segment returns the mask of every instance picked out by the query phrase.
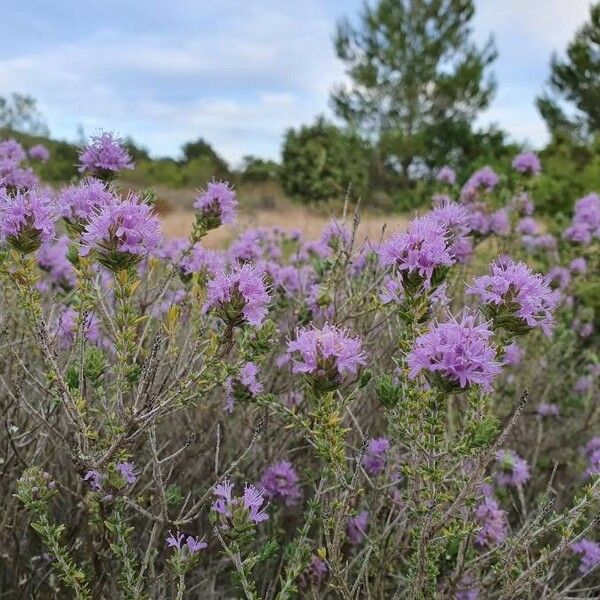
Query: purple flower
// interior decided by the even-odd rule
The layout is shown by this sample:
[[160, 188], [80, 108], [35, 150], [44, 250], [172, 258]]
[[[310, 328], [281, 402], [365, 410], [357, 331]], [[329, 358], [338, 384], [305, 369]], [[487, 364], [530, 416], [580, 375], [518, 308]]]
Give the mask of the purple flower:
[[245, 264], [227, 273], [221, 268], [209, 282], [207, 288], [207, 297], [203, 309], [205, 313], [212, 310], [227, 323], [232, 326], [240, 325], [245, 322], [258, 327], [263, 321], [268, 311], [268, 304], [270, 300], [270, 296], [267, 290], [264, 279], [264, 272], [262, 268]]
[[124, 169], [133, 169], [133, 164], [130, 156], [127, 150], [123, 145], [123, 141], [110, 132], [104, 132], [96, 136], [92, 136], [90, 145], [80, 152], [79, 159], [80, 163], [79, 172], [88, 172], [104, 179], [114, 175], [117, 172]]
[[[61, 347], [66, 348], [70, 347], [75, 340], [77, 325], [77, 313], [73, 307], [66, 307], [59, 316], [56, 330], [56, 334]], [[97, 318], [94, 313], [88, 313], [83, 326], [83, 334], [86, 340], [98, 346], [104, 346], [109, 342], [101, 335], [100, 326]]]
[[184, 274], [189, 275], [195, 273], [202, 273], [205, 275], [214, 276], [222, 266], [223, 262], [223, 257], [220, 252], [203, 247], [200, 243], [195, 243], [190, 252], [179, 261], [179, 265]]
[[531, 477], [528, 463], [521, 457], [512, 450], [499, 450], [496, 455], [496, 460], [500, 467], [500, 471], [496, 473], [495, 479], [498, 485], [503, 486], [511, 486], [516, 487], [521, 486], [527, 482]]
[[585, 455], [587, 462], [587, 467], [585, 473], [586, 477], [590, 477], [600, 475], [600, 436], [597, 436], [590, 439], [585, 448]]
[[92, 490], [97, 491], [101, 491], [103, 476], [96, 470], [91, 470], [86, 472], [85, 476], [83, 478], [84, 481], [88, 482]]
[[70, 242], [68, 236], [64, 235], [54, 242], [47, 242], [40, 247], [37, 256], [37, 260], [40, 267], [49, 274], [50, 281], [54, 284], [62, 287], [66, 289], [72, 289], [76, 284], [76, 278], [72, 263], [68, 260], [67, 256]]
[[413, 220], [409, 225], [406, 233], [399, 233], [391, 237], [379, 247], [378, 252], [381, 265], [394, 267], [404, 273], [404, 279], [414, 280], [420, 285], [430, 286], [434, 272], [443, 272], [444, 268], [452, 265], [454, 261], [451, 255], [448, 245], [448, 233], [445, 227], [434, 216], [427, 215]]
[[600, 238], [600, 195], [593, 193], [578, 200], [575, 205], [575, 212], [570, 227], [565, 230], [564, 237], [574, 242], [586, 245], [592, 242], [592, 238]]
[[349, 245], [352, 233], [347, 227], [335, 219], [334, 219], [325, 225], [321, 234], [320, 241], [323, 245], [328, 247], [335, 251], [345, 248]]
[[558, 404], [542, 402], [537, 406], [536, 411], [539, 416], [546, 417], [556, 417], [560, 415], [560, 410]]
[[488, 166], [486, 166], [472, 174], [463, 187], [461, 191], [461, 198], [466, 201], [472, 201], [476, 199], [479, 191], [491, 191], [499, 184], [499, 179], [496, 173]]
[[372, 476], [379, 475], [384, 471], [386, 462], [386, 456], [391, 444], [388, 439], [384, 437], [379, 438], [374, 438], [369, 440], [365, 454], [363, 458], [362, 465], [367, 473]]
[[28, 154], [31, 159], [41, 161], [39, 162], [45, 163], [49, 160], [50, 154], [47, 148], [42, 144], [36, 144], [30, 148]]
[[166, 540], [167, 547], [175, 548], [180, 553], [187, 545], [187, 549], [190, 555], [194, 555], [201, 550], [207, 547], [207, 543], [202, 539], [190, 535], [186, 537], [185, 535], [178, 532], [174, 534], [169, 530]]
[[456, 181], [456, 173], [451, 167], [447, 166], [443, 166], [436, 175], [436, 181], [443, 184], [454, 185]]
[[535, 219], [531, 217], [523, 217], [518, 223], [516, 228], [517, 232], [526, 235], [537, 235], [539, 232], [539, 226]]
[[510, 366], [518, 365], [521, 361], [523, 357], [523, 352], [520, 346], [515, 342], [505, 347], [503, 362], [506, 365], [512, 365]]
[[219, 182], [213, 181], [208, 183], [206, 189], [195, 199], [194, 206], [198, 212], [198, 218], [200, 219], [205, 231], [219, 227], [222, 224], [229, 224], [235, 222], [237, 203], [235, 192], [228, 182]]
[[288, 461], [283, 460], [272, 465], [263, 473], [263, 475], [258, 486], [264, 495], [268, 500], [281, 502], [288, 506], [296, 505], [301, 500], [302, 496], [299, 484], [299, 478], [297, 473], [292, 464]]
[[26, 154], [22, 146], [13, 139], [11, 139], [0, 142], [0, 186], [7, 186], [15, 191], [36, 188], [39, 184], [38, 179], [31, 169], [24, 168], [19, 164], [26, 159]]
[[492, 547], [503, 543], [506, 538], [508, 526], [507, 514], [501, 507], [492, 494], [489, 486], [483, 486], [483, 499], [478, 505], [475, 510], [475, 517], [479, 527], [476, 537], [476, 543], [481, 546]]
[[137, 480], [137, 476], [138, 474], [135, 469], [135, 465], [130, 462], [121, 462], [116, 465], [116, 469], [123, 478], [127, 484], [134, 484]]
[[541, 164], [537, 154], [530, 152], [520, 154], [515, 157], [512, 163], [512, 167], [520, 174], [532, 176], [539, 174], [541, 170]]
[[99, 180], [92, 178], [88, 178], [76, 185], [68, 186], [62, 190], [58, 197], [58, 209], [60, 214], [76, 233], [81, 234], [85, 229], [86, 222], [91, 218], [94, 217], [101, 208], [112, 203], [118, 202], [107, 188], [105, 183]]
[[468, 576], [464, 576], [458, 584], [458, 588], [455, 596], [455, 600], [478, 600], [480, 592], [480, 590], [478, 586], [473, 578]]
[[311, 557], [309, 566], [305, 574], [305, 578], [306, 578], [311, 582], [318, 584], [325, 580], [328, 575], [329, 571], [328, 566], [325, 560], [316, 555], [312, 555]]
[[548, 279], [533, 273], [525, 263], [516, 263], [507, 257], [502, 257], [490, 265], [491, 275], [477, 277], [468, 292], [477, 296], [485, 305], [483, 312], [493, 320], [495, 327], [505, 327], [517, 334], [525, 333], [537, 326], [548, 335], [551, 331], [554, 324], [553, 313], [559, 303], [560, 297], [558, 293], [551, 290]]
[[99, 262], [110, 270], [117, 271], [131, 267], [149, 255], [157, 252], [161, 244], [160, 222], [151, 206], [143, 202], [135, 195], [130, 195], [127, 199], [121, 202], [116, 199], [101, 207], [98, 212], [91, 217], [81, 238], [82, 246], [79, 254], [83, 256], [93, 253]]
[[582, 539], [577, 542], [572, 543], [570, 546], [571, 551], [580, 557], [579, 572], [584, 576], [600, 564], [600, 544], [588, 539]]
[[357, 516], [348, 518], [346, 525], [346, 534], [351, 545], [356, 546], [362, 543], [368, 526], [369, 518], [369, 511], [362, 511]]
[[470, 225], [470, 217], [469, 212], [464, 206], [449, 199], [444, 199], [429, 213], [431, 218], [439, 223], [445, 230], [447, 234], [447, 238], [446, 243], [448, 244], [451, 257], [458, 262], [463, 264], [469, 262], [473, 251], [472, 241], [468, 236], [471, 230]]
[[587, 260], [583, 257], [577, 257], [570, 262], [569, 267], [572, 273], [579, 274], [585, 274], [587, 271]]
[[492, 233], [504, 237], [509, 235], [511, 230], [509, 217], [506, 209], [500, 209], [491, 214], [489, 220], [489, 227]]
[[519, 215], [529, 215], [533, 214], [534, 210], [534, 205], [529, 195], [525, 192], [521, 192], [511, 199], [511, 207], [515, 209]]
[[224, 530], [230, 529], [235, 521], [235, 514], [241, 511], [245, 520], [250, 522], [256, 524], [268, 519], [268, 515], [264, 511], [264, 499], [261, 492], [251, 485], [246, 485], [243, 496], [235, 498], [232, 494], [234, 487], [230, 480], [226, 479], [216, 486], [213, 491], [216, 498], [211, 509], [221, 516], [221, 524]]
[[0, 239], [7, 241], [18, 250], [25, 254], [35, 251], [43, 244], [53, 239], [55, 232], [55, 221], [56, 217], [51, 196], [47, 193], [37, 190], [32, 190], [24, 192], [18, 191], [14, 196], [4, 195], [0, 192]]
[[253, 398], [263, 392], [263, 385], [258, 381], [259, 368], [254, 362], [247, 362], [240, 370], [238, 378], [228, 378], [225, 383], [226, 389], [226, 404], [225, 408], [229, 413], [233, 412], [235, 400], [248, 400]]
[[348, 331], [339, 329], [332, 325], [326, 323], [320, 330], [314, 327], [297, 330], [296, 339], [288, 342], [287, 351], [292, 360], [292, 372], [297, 373], [304, 373], [314, 377], [321, 383], [337, 387], [345, 375], [357, 375], [359, 367], [366, 364], [366, 356], [362, 350], [362, 344], [360, 338], [350, 337]]
[[450, 391], [479, 384], [484, 390], [490, 390], [496, 376], [502, 369], [496, 358], [496, 352], [490, 343], [493, 333], [483, 324], [477, 324], [475, 317], [464, 311], [459, 322], [455, 320], [434, 325], [430, 331], [417, 338], [407, 359], [410, 370], [410, 377], [414, 379], [421, 371], [425, 371], [429, 380]]

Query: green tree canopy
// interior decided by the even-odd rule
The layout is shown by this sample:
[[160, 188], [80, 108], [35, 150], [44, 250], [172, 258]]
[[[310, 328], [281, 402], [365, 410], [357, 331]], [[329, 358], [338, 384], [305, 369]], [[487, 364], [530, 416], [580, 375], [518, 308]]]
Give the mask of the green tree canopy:
[[[471, 41], [471, 22], [475, 11], [473, 0], [378, 0], [365, 3], [359, 25], [343, 20], [338, 24], [335, 40], [336, 53], [346, 64], [351, 84], [337, 88], [332, 95], [333, 106], [336, 113], [352, 126], [363, 132], [374, 142], [381, 142], [379, 161], [396, 169], [406, 181], [416, 165], [433, 166], [438, 160], [440, 145], [443, 153], [460, 146], [477, 114], [489, 104], [495, 89], [494, 79], [486, 72], [496, 56], [493, 38], [480, 48]], [[436, 147], [435, 153], [431, 153], [432, 146]]]
[[367, 191], [370, 161], [370, 151], [367, 143], [357, 135], [346, 131], [328, 122], [321, 116], [314, 125], [302, 126], [299, 130], [289, 129], [286, 133], [283, 147], [281, 171], [280, 175], [282, 184], [286, 193], [306, 203], [324, 201], [344, 196], [349, 187], [354, 196], [361, 196]]
[[547, 91], [537, 99], [537, 106], [548, 127], [553, 134], [564, 133], [586, 139], [600, 130], [600, 3], [597, 2], [590, 7], [590, 19], [576, 33], [573, 39], [568, 45], [565, 59], [559, 59], [555, 54], [551, 61], [551, 72]]
[[188, 163], [196, 159], [208, 159], [210, 163], [214, 166], [215, 177], [226, 177], [229, 173], [229, 167], [227, 163], [213, 148], [207, 141], [202, 138], [198, 138], [197, 140], [185, 143], [182, 148], [184, 159], [183, 163]]

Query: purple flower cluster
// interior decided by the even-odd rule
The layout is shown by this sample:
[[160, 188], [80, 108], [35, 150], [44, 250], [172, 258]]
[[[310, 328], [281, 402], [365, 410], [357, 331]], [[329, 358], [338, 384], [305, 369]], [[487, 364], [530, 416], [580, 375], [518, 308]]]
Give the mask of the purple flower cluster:
[[112, 271], [118, 271], [136, 264], [142, 259], [158, 251], [161, 244], [160, 222], [151, 206], [139, 200], [137, 196], [131, 194], [124, 202], [116, 199], [101, 207], [88, 221], [81, 239], [82, 245], [80, 252], [80, 256], [86, 256], [92, 253], [96, 256], [99, 262]]
[[495, 479], [498, 485], [516, 487], [521, 486], [527, 482], [531, 477], [529, 466], [526, 460], [521, 457], [515, 452], [511, 450], [499, 450], [496, 455], [496, 460], [500, 469], [496, 474]]
[[351, 231], [346, 226], [335, 219], [333, 219], [325, 225], [321, 234], [320, 241], [323, 245], [336, 251], [347, 247], [351, 239]]
[[475, 295], [486, 305], [484, 311], [488, 317], [492, 318], [495, 327], [504, 327], [515, 333], [525, 333], [535, 327], [542, 329], [546, 334], [550, 333], [554, 324], [553, 312], [558, 306], [560, 295], [551, 289], [547, 278], [533, 273], [526, 264], [513, 262], [510, 258], [502, 257], [490, 265], [491, 274], [475, 278], [473, 285], [468, 292]]
[[446, 227], [440, 223], [439, 217], [427, 215], [413, 220], [409, 225], [406, 233], [399, 233], [391, 237], [379, 247], [378, 252], [381, 265], [387, 267], [392, 267], [404, 273], [406, 278], [415, 277], [427, 287], [431, 285], [431, 281], [435, 271], [439, 271], [455, 263], [448, 245], [448, 233]]
[[478, 504], [475, 510], [475, 517], [479, 527], [476, 537], [476, 543], [482, 546], [492, 547], [503, 543], [507, 536], [508, 524], [507, 513], [501, 507], [498, 502], [493, 496], [490, 486], [485, 485], [482, 490], [483, 494], [482, 501]]
[[369, 520], [369, 512], [365, 510], [360, 512], [357, 516], [348, 518], [346, 525], [346, 532], [349, 543], [354, 546], [360, 545], [365, 537]]
[[472, 174], [463, 187], [461, 191], [461, 196], [462, 200], [470, 202], [476, 199], [480, 191], [488, 192], [493, 191], [499, 182], [499, 178], [490, 166], [486, 166]]
[[19, 191], [13, 196], [5, 195], [0, 189], [0, 239], [8, 242], [18, 250], [25, 254], [35, 251], [44, 243], [48, 242], [54, 238], [56, 216], [53, 201], [50, 194], [37, 190], [32, 190], [23, 192]]
[[579, 572], [583, 575], [587, 574], [600, 564], [600, 544], [588, 539], [582, 539], [577, 542], [572, 543], [570, 546], [571, 551], [580, 557]]
[[585, 456], [587, 463], [585, 474], [588, 477], [600, 475], [600, 436], [595, 436], [589, 440], [585, 448]]
[[451, 167], [447, 166], [443, 166], [436, 175], [436, 181], [443, 184], [452, 185], [456, 184], [456, 173]]
[[519, 173], [523, 175], [532, 176], [539, 174], [541, 170], [541, 164], [537, 154], [530, 152], [520, 154], [515, 157], [512, 163], [512, 167]]
[[57, 203], [59, 213], [77, 234], [84, 232], [87, 221], [94, 217], [103, 207], [118, 202], [107, 188], [105, 184], [99, 180], [93, 178], [89, 178], [82, 181], [76, 185], [69, 186], [63, 189], [59, 195]]
[[578, 200], [575, 204], [575, 212], [570, 226], [564, 231], [564, 237], [574, 242], [586, 245], [591, 243], [594, 238], [600, 238], [600, 195], [593, 193]]
[[29, 149], [28, 154], [31, 159], [41, 161], [39, 162], [45, 163], [50, 159], [50, 153], [46, 147], [42, 144], [36, 144]]
[[31, 169], [23, 167], [21, 164], [26, 158], [26, 154], [22, 146], [13, 139], [8, 139], [0, 142], [0, 186], [7, 186], [16, 190], [23, 190], [35, 188], [39, 184], [38, 179]]
[[37, 260], [41, 269], [48, 273], [50, 281], [53, 285], [59, 286], [68, 289], [75, 287], [76, 283], [76, 278], [72, 263], [67, 258], [70, 241], [67, 235], [62, 235], [55, 241], [51, 241], [44, 244], [40, 247], [37, 256]]
[[287, 351], [292, 361], [292, 372], [297, 373], [304, 373], [337, 386], [345, 375], [356, 375], [360, 367], [366, 364], [366, 356], [362, 350], [362, 344], [360, 338], [350, 337], [348, 331], [339, 329], [333, 325], [325, 324], [320, 330], [314, 327], [297, 330], [296, 339], [288, 342]]
[[235, 519], [235, 513], [241, 512], [245, 520], [252, 523], [257, 524], [268, 519], [268, 515], [264, 510], [264, 499], [262, 493], [258, 489], [251, 485], [245, 485], [243, 496], [239, 497], [233, 497], [233, 484], [229, 479], [225, 479], [224, 481], [216, 486], [213, 491], [216, 498], [211, 508], [216, 513], [221, 516], [221, 525], [223, 529], [227, 530], [231, 528]]
[[195, 199], [194, 206], [198, 212], [198, 216], [201, 220], [205, 230], [209, 230], [218, 227], [222, 224], [229, 224], [235, 221], [237, 202], [235, 192], [231, 186], [226, 182], [219, 182], [213, 181], [208, 184], [206, 189]]
[[258, 380], [259, 368], [254, 362], [246, 362], [244, 366], [240, 369], [239, 376], [235, 378], [228, 378], [225, 383], [226, 391], [226, 404], [225, 408], [227, 412], [232, 413], [235, 404], [235, 400], [247, 400], [253, 398], [262, 393], [263, 389], [263, 384]]
[[446, 242], [449, 248], [450, 256], [459, 263], [465, 264], [469, 262], [473, 253], [473, 242], [469, 236], [471, 229], [469, 224], [470, 218], [468, 210], [462, 205], [447, 198], [442, 198], [430, 213], [431, 218], [439, 223], [439, 224], [445, 231], [447, 235]]
[[380, 475], [384, 471], [386, 464], [386, 456], [390, 447], [390, 443], [388, 439], [384, 437], [379, 438], [373, 438], [369, 440], [364, 457], [363, 458], [362, 465], [367, 473], [372, 476]]
[[299, 484], [299, 477], [292, 464], [288, 461], [283, 460], [274, 464], [267, 468], [263, 474], [258, 487], [268, 500], [281, 502], [287, 506], [292, 506], [298, 504], [302, 497], [302, 493]]
[[104, 179], [114, 176], [117, 172], [126, 169], [133, 169], [133, 164], [131, 158], [127, 150], [123, 144], [123, 140], [117, 137], [112, 132], [104, 132], [96, 136], [92, 136], [90, 145], [81, 151], [79, 155], [80, 164], [79, 169], [80, 172], [87, 172]]
[[426, 333], [417, 338], [407, 358], [411, 378], [416, 378], [423, 370], [430, 382], [438, 384], [450, 391], [479, 384], [484, 390], [490, 390], [495, 378], [502, 369], [496, 358], [496, 352], [490, 342], [493, 334], [484, 324], [477, 324], [475, 317], [464, 311], [459, 321], [453, 320], [435, 325]]
[[207, 288], [207, 297], [203, 308], [205, 312], [213, 310], [219, 317], [232, 326], [240, 325], [246, 322], [255, 326], [261, 325], [268, 311], [268, 306], [270, 298], [264, 279], [264, 272], [262, 268], [245, 264], [228, 273], [221, 268], [209, 282]]
[[204, 538], [195, 537], [190, 535], [186, 535], [176, 532], [174, 535], [170, 530], [165, 540], [167, 547], [173, 548], [179, 552], [183, 552], [186, 547], [189, 555], [193, 555], [201, 550], [206, 548], [207, 544], [204, 540]]

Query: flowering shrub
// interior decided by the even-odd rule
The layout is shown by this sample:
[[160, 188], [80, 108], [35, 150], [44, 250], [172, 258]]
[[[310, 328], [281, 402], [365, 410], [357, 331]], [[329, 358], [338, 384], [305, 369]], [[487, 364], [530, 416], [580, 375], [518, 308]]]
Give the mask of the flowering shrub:
[[[476, 172], [459, 191], [453, 171], [441, 169], [431, 211], [413, 219], [406, 229], [363, 244], [347, 217], [329, 222], [318, 240], [307, 240], [297, 231], [259, 229], [243, 232], [223, 251], [206, 248], [205, 233], [235, 219], [237, 202], [231, 185], [212, 181], [196, 200], [197, 219], [189, 239], [165, 240], [149, 199], [120, 190], [118, 172], [133, 165], [117, 137], [103, 133], [81, 154], [82, 180], [60, 190], [45, 188], [29, 171], [26, 152], [14, 141], [0, 142], [0, 259], [3, 360], [0, 369], [2, 526], [0, 530], [0, 588], [6, 597], [286, 599], [295, 598], [388, 598], [441, 599], [596, 598], [600, 589], [600, 424], [598, 347], [600, 248], [598, 195], [579, 199], [567, 227], [534, 216], [537, 156], [517, 156], [511, 177], [498, 177], [489, 167]], [[38, 148], [28, 156], [45, 160]]]

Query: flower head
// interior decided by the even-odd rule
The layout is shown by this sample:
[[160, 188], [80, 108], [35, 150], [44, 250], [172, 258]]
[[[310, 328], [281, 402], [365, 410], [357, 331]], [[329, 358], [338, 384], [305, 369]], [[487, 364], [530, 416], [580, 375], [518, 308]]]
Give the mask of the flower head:
[[87, 221], [95, 216], [104, 206], [117, 202], [112, 193], [107, 189], [106, 184], [99, 180], [92, 178], [88, 178], [76, 185], [68, 186], [61, 191], [58, 197], [58, 209], [60, 214], [65, 220], [70, 229], [78, 234], [82, 233], [85, 229]]
[[320, 237], [320, 241], [323, 245], [328, 247], [335, 251], [346, 248], [350, 242], [351, 238], [351, 231], [346, 226], [335, 219], [333, 219], [324, 227]]
[[212, 181], [207, 185], [206, 189], [195, 199], [194, 206], [198, 212], [198, 218], [204, 231], [216, 228], [223, 224], [229, 224], [235, 221], [237, 202], [235, 192], [229, 183]]
[[345, 375], [356, 375], [360, 366], [366, 365], [366, 356], [362, 350], [362, 344], [360, 338], [352, 338], [347, 331], [326, 323], [320, 330], [314, 327], [301, 329], [297, 331], [296, 339], [288, 342], [287, 351], [292, 360], [292, 372], [297, 373], [305, 373], [321, 385], [328, 387], [338, 387]]
[[529, 466], [526, 460], [521, 457], [515, 452], [511, 450], [499, 450], [496, 455], [496, 460], [500, 469], [496, 474], [496, 482], [501, 486], [508, 486], [517, 487], [522, 485], [528, 481], [531, 477]]
[[264, 269], [245, 264], [229, 272], [219, 269], [215, 276], [208, 283], [206, 301], [203, 308], [205, 312], [212, 310], [227, 323], [233, 326], [240, 325], [245, 322], [258, 327], [267, 315], [270, 298], [265, 282]]
[[56, 216], [51, 196], [47, 193], [38, 190], [22, 191], [17, 191], [15, 195], [2, 194], [0, 189], [0, 239], [5, 240], [23, 254], [27, 254], [37, 250], [42, 244], [51, 241], [55, 234], [55, 222]]
[[512, 167], [519, 173], [523, 175], [533, 176], [538, 174], [541, 170], [541, 164], [537, 155], [532, 152], [527, 152], [519, 154], [515, 157], [512, 163]]
[[267, 499], [273, 501], [279, 501], [283, 503], [287, 506], [292, 506], [298, 504], [302, 496], [299, 484], [299, 478], [297, 473], [292, 464], [288, 461], [283, 460], [272, 465], [263, 473], [263, 475], [258, 486]]
[[68, 289], [74, 288], [76, 284], [76, 278], [72, 263], [68, 259], [69, 246], [70, 242], [68, 236], [64, 235], [55, 241], [51, 241], [44, 244], [40, 247], [37, 256], [37, 260], [40, 268], [47, 272], [50, 280], [52, 284]]
[[472, 201], [476, 199], [479, 191], [484, 191], [488, 192], [493, 190], [499, 183], [499, 178], [495, 172], [488, 166], [486, 166], [472, 174], [463, 187], [461, 191], [461, 198], [466, 201]]
[[600, 564], [600, 544], [585, 538], [569, 545], [572, 552], [580, 557], [579, 572], [583, 575], [587, 574], [593, 569]]
[[28, 153], [30, 158], [34, 160], [37, 160], [43, 163], [47, 162], [50, 157], [50, 153], [46, 147], [42, 144], [36, 144], [29, 149]]
[[80, 172], [87, 172], [103, 179], [107, 179], [112, 177], [120, 170], [133, 168], [133, 164], [130, 156], [123, 144], [123, 140], [117, 137], [112, 132], [104, 132], [96, 136], [92, 136], [90, 145], [81, 151], [79, 157], [80, 164], [79, 168]]
[[423, 371], [429, 380], [451, 391], [466, 388], [472, 385], [478, 385], [489, 391], [496, 376], [502, 369], [496, 358], [496, 352], [490, 342], [493, 333], [483, 324], [477, 324], [475, 317], [464, 311], [461, 316], [460, 322], [453, 319], [449, 322], [436, 324], [426, 333], [417, 338], [407, 359], [410, 370], [410, 376], [414, 378]]
[[436, 181], [444, 184], [453, 185], [456, 183], [456, 173], [451, 167], [447, 166], [443, 166], [436, 175]]
[[136, 472], [135, 465], [131, 462], [120, 462], [115, 466], [118, 472], [122, 477], [127, 484], [134, 484], [137, 480], [138, 473]]
[[186, 547], [189, 555], [193, 555], [207, 547], [207, 543], [203, 539], [189, 535], [187, 536], [179, 532], [173, 533], [169, 531], [165, 541], [166, 541], [167, 547], [173, 548], [179, 552], [183, 552]]
[[479, 527], [476, 537], [476, 543], [481, 546], [493, 547], [502, 543], [506, 538], [508, 527], [507, 513], [501, 507], [498, 502], [492, 495], [491, 490], [485, 485], [482, 499], [475, 509], [475, 517]]
[[578, 200], [575, 204], [575, 212], [571, 224], [564, 232], [564, 237], [574, 242], [586, 245], [590, 243], [595, 238], [600, 238], [600, 195], [593, 193]]
[[380, 438], [373, 438], [369, 440], [362, 463], [365, 470], [369, 475], [373, 476], [381, 474], [384, 471], [386, 463], [386, 456], [390, 447], [390, 443], [388, 439], [384, 437]]
[[356, 546], [362, 543], [365, 536], [369, 520], [369, 511], [362, 511], [357, 516], [348, 518], [346, 525], [346, 534], [351, 545]]
[[220, 517], [220, 524], [224, 530], [234, 529], [247, 524], [257, 524], [268, 519], [268, 515], [264, 510], [264, 499], [262, 494], [258, 489], [251, 485], [246, 485], [243, 496], [239, 497], [233, 497], [233, 484], [229, 479], [225, 479], [224, 481], [216, 486], [213, 491], [216, 498], [212, 506], [212, 510]]
[[454, 260], [451, 255], [448, 243], [448, 233], [446, 227], [440, 223], [440, 219], [429, 215], [412, 220], [406, 233], [399, 233], [391, 237], [379, 247], [378, 251], [380, 263], [384, 266], [394, 267], [402, 273], [406, 289], [408, 283], [417, 287], [430, 287], [434, 275], [445, 273], [445, 268], [453, 264]]
[[137, 264], [145, 257], [158, 251], [161, 243], [160, 223], [151, 206], [139, 200], [138, 196], [130, 195], [126, 200], [120, 202], [116, 198], [99, 209], [88, 221], [81, 239], [82, 244], [80, 255], [85, 256], [92, 253], [102, 265], [113, 271], [118, 271]]
[[240, 370], [239, 376], [235, 378], [231, 377], [227, 379], [225, 384], [226, 390], [226, 410], [231, 413], [235, 404], [235, 400], [244, 401], [250, 400], [263, 392], [263, 384], [258, 380], [259, 368], [254, 362], [247, 362]]
[[490, 269], [491, 274], [476, 278], [468, 292], [475, 295], [485, 304], [484, 311], [493, 321], [495, 327], [504, 327], [516, 334], [522, 334], [537, 326], [548, 335], [554, 324], [553, 312], [558, 305], [560, 298], [559, 294], [551, 289], [548, 278], [533, 273], [525, 263], [515, 263], [511, 259], [504, 257], [491, 264]]

